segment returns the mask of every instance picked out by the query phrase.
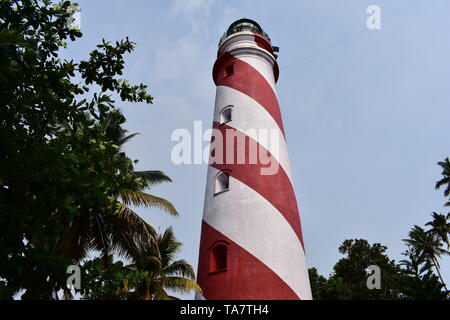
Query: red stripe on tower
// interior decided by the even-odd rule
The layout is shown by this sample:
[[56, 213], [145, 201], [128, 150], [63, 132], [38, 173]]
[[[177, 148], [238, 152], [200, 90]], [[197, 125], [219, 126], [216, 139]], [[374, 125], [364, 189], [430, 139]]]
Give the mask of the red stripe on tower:
[[[213, 69], [213, 76], [217, 89], [213, 128], [213, 138], [206, 186], [198, 269], [198, 281], [203, 291], [203, 299], [312, 299], [299, 213], [290, 171], [290, 167], [281, 114], [275, 87], [278, 76], [278, 66], [269, 37], [256, 22], [242, 18], [231, 25], [219, 43], [218, 57]], [[269, 167], [277, 169], [268, 172], [263, 170]]]

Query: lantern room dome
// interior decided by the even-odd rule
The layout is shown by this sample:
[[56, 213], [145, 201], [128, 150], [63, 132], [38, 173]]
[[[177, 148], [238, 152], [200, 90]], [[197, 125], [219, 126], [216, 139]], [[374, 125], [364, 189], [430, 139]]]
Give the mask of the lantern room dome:
[[220, 46], [225, 39], [229, 36], [235, 33], [246, 31], [252, 32], [260, 35], [270, 42], [270, 39], [268, 35], [261, 27], [258, 23], [250, 19], [244, 18], [243, 18], [234, 22], [230, 25], [228, 29], [223, 35], [220, 40], [219, 45]]

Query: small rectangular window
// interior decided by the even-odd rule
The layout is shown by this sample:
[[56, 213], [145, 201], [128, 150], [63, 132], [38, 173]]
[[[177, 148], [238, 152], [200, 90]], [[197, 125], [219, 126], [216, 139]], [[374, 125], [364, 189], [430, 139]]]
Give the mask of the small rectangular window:
[[234, 64], [232, 64], [228, 65], [225, 69], [224, 76], [225, 77], [223, 78], [228, 77], [234, 74]]

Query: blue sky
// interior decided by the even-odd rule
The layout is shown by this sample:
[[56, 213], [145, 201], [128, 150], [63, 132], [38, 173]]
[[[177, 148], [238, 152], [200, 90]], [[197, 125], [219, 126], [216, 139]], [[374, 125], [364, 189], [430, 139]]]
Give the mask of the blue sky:
[[[180, 212], [180, 218], [173, 218], [154, 209], [136, 209], [148, 222], [162, 230], [173, 224], [177, 236], [184, 244], [180, 257], [188, 260], [196, 269], [207, 165], [173, 165], [170, 154], [175, 143], [170, 140], [171, 133], [178, 128], [193, 130], [195, 120], [203, 121], [206, 130], [212, 124], [215, 89], [211, 74], [220, 36], [234, 20], [245, 17], [257, 20], [280, 49], [278, 61], [281, 68], [277, 87], [290, 154], [293, 176], [300, 210], [309, 267], [316, 266], [321, 274], [328, 275], [340, 256], [336, 248], [347, 238], [362, 238], [387, 245], [390, 257], [399, 261], [405, 248], [402, 241], [414, 224], [422, 225], [430, 219], [431, 211], [443, 211], [443, 191], [434, 191], [434, 185], [442, 173], [436, 163], [449, 156], [450, 82], [450, 21], [448, 17], [450, 2], [443, 0], [428, 1], [402, 0], [229, 1], [221, 0], [144, 1], [80, 0], [82, 39], [70, 44], [64, 55], [77, 60], [88, 58], [88, 53], [103, 39], [118, 40], [127, 36], [137, 43], [136, 50], [126, 57], [125, 77], [132, 83], [147, 83], [154, 98], [154, 105], [118, 103], [128, 120], [126, 126], [129, 131], [141, 133], [125, 146], [128, 155], [139, 160], [138, 169], [159, 169], [168, 174], [175, 182], [157, 187], [150, 191], [172, 201]], [[366, 30], [367, 7], [373, 3], [381, 8], [381, 30]], [[450, 283], [450, 266], [447, 258], [442, 265], [444, 278]]]

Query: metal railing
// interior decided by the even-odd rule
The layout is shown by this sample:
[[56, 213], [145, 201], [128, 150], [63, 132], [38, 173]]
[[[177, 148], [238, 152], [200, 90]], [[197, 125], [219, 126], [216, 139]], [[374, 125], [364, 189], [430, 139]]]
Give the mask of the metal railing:
[[224, 33], [220, 39], [218, 47], [222, 46], [221, 45], [227, 37], [235, 33], [241, 32], [243, 31], [247, 31], [259, 34], [263, 36], [265, 38], [270, 42], [271, 41], [269, 37], [266, 32], [265, 32], [261, 29], [255, 26], [251, 25], [238, 25], [231, 28]]

